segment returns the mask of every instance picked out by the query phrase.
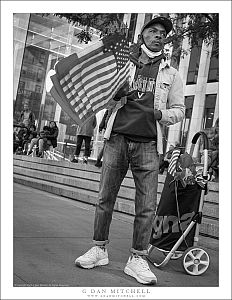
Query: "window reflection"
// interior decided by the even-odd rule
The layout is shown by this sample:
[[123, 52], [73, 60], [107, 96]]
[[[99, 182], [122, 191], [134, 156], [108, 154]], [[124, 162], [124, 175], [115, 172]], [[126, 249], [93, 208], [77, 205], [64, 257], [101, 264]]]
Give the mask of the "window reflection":
[[206, 95], [205, 101], [204, 116], [203, 123], [203, 127], [204, 129], [213, 127], [214, 113], [215, 112], [216, 98], [217, 95], [215, 94], [208, 94], [210, 95]]
[[[214, 56], [211, 56], [210, 61], [209, 71], [208, 76], [208, 82], [218, 82], [219, 80], [219, 61], [218, 57]], [[214, 50], [215, 46], [213, 44], [212, 52], [214, 52]]]
[[194, 46], [191, 50], [189, 65], [188, 71], [187, 80], [186, 84], [196, 84], [198, 75], [199, 66], [201, 51], [202, 44], [202, 40], [199, 40], [198, 46]]
[[130, 24], [128, 32], [128, 38], [130, 42], [133, 42], [135, 30], [137, 19], [137, 15], [139, 14], [132, 13], [131, 16]]

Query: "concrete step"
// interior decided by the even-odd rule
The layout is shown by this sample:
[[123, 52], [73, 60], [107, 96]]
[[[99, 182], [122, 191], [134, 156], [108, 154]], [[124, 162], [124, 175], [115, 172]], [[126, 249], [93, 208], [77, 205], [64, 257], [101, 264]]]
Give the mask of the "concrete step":
[[[14, 155], [14, 181], [27, 185], [75, 200], [85, 202], [91, 204], [95, 204], [97, 200], [100, 178], [100, 170], [92, 164], [87, 165], [80, 163], [77, 164], [66, 161], [57, 161], [19, 155]], [[219, 239], [219, 202], [218, 183], [208, 182], [209, 192], [205, 197], [203, 212], [203, 223], [200, 230], [201, 234], [206, 235], [212, 238]], [[115, 210], [124, 213], [134, 215], [134, 207], [135, 187], [133, 178], [130, 169], [127, 173], [125, 178], [122, 183], [117, 199]], [[157, 202], [159, 202], [163, 187], [166, 175], [159, 175]]]
[[[14, 174], [14, 182], [15, 182], [29, 186], [55, 194], [61, 196], [69, 198], [74, 200], [83, 202], [94, 205], [97, 201], [98, 194], [97, 190], [89, 190], [91, 189], [86, 190], [86, 186], [82, 186], [82, 188], [79, 186], [71, 186], [65, 185], [61, 183], [55, 183], [54, 181], [50, 181], [37, 178], [29, 177], [27, 175]], [[219, 233], [218, 222], [217, 220], [210, 219], [204, 216], [200, 228], [200, 234], [202, 234], [212, 238], [212, 237], [217, 238], [219, 237]], [[116, 211], [132, 215], [134, 215], [134, 202], [130, 200], [126, 199], [119, 193], [115, 206], [115, 211]]]

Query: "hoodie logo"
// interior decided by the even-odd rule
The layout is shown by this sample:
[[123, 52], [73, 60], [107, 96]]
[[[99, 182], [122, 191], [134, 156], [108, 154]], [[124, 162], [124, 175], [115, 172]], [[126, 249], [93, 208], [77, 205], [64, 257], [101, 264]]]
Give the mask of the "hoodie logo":
[[141, 97], [145, 94], [143, 92], [139, 92], [138, 90], [138, 98], [141, 99]]
[[144, 77], [140, 75], [138, 75], [137, 79], [133, 80], [131, 84], [130, 90], [136, 90], [141, 93], [150, 92], [154, 93], [155, 89], [156, 81], [154, 78], [146, 77]]

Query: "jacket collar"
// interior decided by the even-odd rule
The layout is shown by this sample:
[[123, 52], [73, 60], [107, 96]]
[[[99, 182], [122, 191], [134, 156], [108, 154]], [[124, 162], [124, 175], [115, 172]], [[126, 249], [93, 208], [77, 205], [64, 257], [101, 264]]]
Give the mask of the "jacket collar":
[[159, 70], [166, 68], [170, 68], [170, 62], [164, 59], [162, 59], [159, 66]]

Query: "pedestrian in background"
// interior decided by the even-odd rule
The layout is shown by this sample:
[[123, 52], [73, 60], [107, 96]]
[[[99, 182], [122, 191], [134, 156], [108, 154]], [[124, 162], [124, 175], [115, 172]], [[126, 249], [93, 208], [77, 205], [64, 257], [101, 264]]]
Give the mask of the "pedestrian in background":
[[94, 128], [96, 127], [97, 123], [96, 117], [95, 115], [89, 119], [84, 125], [78, 127], [77, 135], [77, 139], [75, 152], [74, 157], [71, 161], [71, 162], [76, 163], [78, 163], [78, 159], [81, 149], [83, 141], [84, 141], [85, 145], [84, 153], [83, 162], [87, 164], [88, 162], [88, 158], [90, 155], [91, 151], [90, 147], [91, 143], [91, 140], [94, 134]]
[[156, 207], [159, 166], [159, 153], [163, 152], [162, 137], [162, 126], [174, 124], [183, 120], [185, 113], [185, 109], [182, 82], [178, 71], [171, 67], [165, 59], [163, 51], [167, 34], [172, 30], [172, 22], [164, 17], [157, 17], [148, 22], [141, 30], [142, 45], [138, 53], [135, 74], [131, 81], [130, 92], [125, 85], [119, 98], [116, 94], [115, 100], [126, 98], [125, 104], [119, 109], [112, 113], [107, 123], [107, 127], [104, 136], [107, 140], [105, 145], [101, 175], [98, 201], [95, 212], [93, 241], [95, 246], [75, 260], [75, 264], [80, 267], [89, 269], [98, 266], [109, 264], [108, 254], [106, 246], [109, 242], [109, 232], [114, 206], [120, 186], [130, 166], [135, 183], [135, 214], [132, 245], [129, 258], [124, 270], [126, 274], [135, 278], [141, 284], [155, 284], [157, 280], [156, 276], [150, 269], [146, 258], [148, 250]]

